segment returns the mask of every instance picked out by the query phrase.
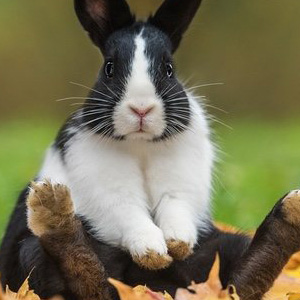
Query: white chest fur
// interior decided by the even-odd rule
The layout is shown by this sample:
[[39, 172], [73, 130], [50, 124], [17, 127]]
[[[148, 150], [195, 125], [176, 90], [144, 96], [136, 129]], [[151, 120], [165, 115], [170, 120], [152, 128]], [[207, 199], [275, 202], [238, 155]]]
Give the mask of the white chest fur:
[[199, 114], [192, 119], [191, 129], [184, 132], [171, 141], [158, 143], [153, 143], [145, 141], [105, 141], [95, 135], [82, 132], [75, 135], [67, 151], [63, 162], [58, 151], [54, 147], [49, 150], [43, 167], [39, 175], [40, 179], [45, 178], [68, 185], [71, 191], [77, 214], [82, 216], [90, 222], [96, 237], [113, 245], [125, 247], [133, 254], [140, 254], [152, 248], [159, 253], [167, 253], [165, 239], [178, 239], [194, 245], [197, 239], [197, 230], [205, 228], [205, 222], [209, 216], [209, 197], [211, 186], [211, 174], [213, 159], [213, 149], [209, 139], [208, 129], [200, 107], [192, 100], [193, 110]]

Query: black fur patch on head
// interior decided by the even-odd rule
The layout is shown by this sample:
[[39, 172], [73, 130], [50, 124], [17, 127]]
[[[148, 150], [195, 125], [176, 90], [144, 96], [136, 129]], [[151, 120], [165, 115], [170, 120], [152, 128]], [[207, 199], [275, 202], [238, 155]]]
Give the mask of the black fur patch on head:
[[[191, 113], [188, 97], [182, 85], [176, 77], [174, 65], [172, 57], [172, 44], [168, 36], [158, 29], [151, 25], [147, 24], [144, 28], [142, 35], [146, 42], [146, 55], [151, 63], [149, 71], [152, 81], [155, 86], [157, 95], [162, 99], [165, 113], [165, 118], [167, 125], [163, 135], [155, 138], [155, 141], [159, 141], [167, 139], [186, 130], [190, 123]], [[169, 73], [169, 69], [171, 66], [172, 73]]]
[[132, 25], [135, 21], [135, 17], [131, 14], [129, 6], [125, 0], [74, 0], [74, 5], [77, 16], [84, 29], [87, 31], [91, 39], [97, 47], [98, 46], [104, 53], [104, 48], [107, 40], [111, 34], [116, 31], [128, 26]]
[[153, 17], [150, 16], [149, 23], [155, 26], [164, 32], [168, 35], [172, 43], [172, 52], [175, 52], [177, 49], [185, 32], [192, 21], [202, 1], [203, 0], [165, 0], [160, 7]]
[[[165, 116], [165, 120], [167, 125], [162, 135], [154, 138], [155, 142], [168, 139], [179, 133], [187, 129], [190, 123], [191, 113], [188, 98], [182, 86], [174, 74], [168, 73], [168, 67], [173, 66], [172, 55], [172, 45], [170, 40], [167, 35], [155, 27], [146, 23], [139, 22], [128, 28], [115, 32], [108, 40], [105, 46], [105, 62], [94, 87], [91, 91], [84, 106], [80, 113], [82, 126], [87, 128], [92, 132], [103, 136], [120, 140], [126, 137], [115, 135], [113, 120], [113, 115], [115, 107], [121, 100], [124, 95], [128, 78], [130, 78], [132, 68], [132, 64], [136, 48], [135, 43], [135, 39], [141, 32], [146, 44], [145, 54], [151, 64], [148, 71], [156, 90], [156, 92], [163, 102]], [[113, 64], [113, 76], [109, 78], [106, 68], [107, 64]]]
[[[82, 125], [93, 133], [120, 140], [126, 137], [115, 135], [113, 120], [113, 115], [115, 107], [121, 100], [124, 95], [128, 78], [130, 78], [132, 68], [132, 64], [136, 48], [135, 43], [135, 39], [141, 32], [146, 44], [145, 54], [150, 63], [149, 72], [150, 77], [155, 87], [157, 94], [163, 102], [165, 116], [165, 120], [167, 125], [162, 135], [154, 138], [154, 142], [165, 140], [171, 138], [187, 129], [190, 123], [191, 115], [188, 97], [183, 87], [176, 77], [174, 73], [170, 74], [170, 65], [173, 69], [172, 52], [172, 45], [170, 40], [167, 35], [155, 27], [146, 23], [139, 22], [128, 28], [115, 32], [108, 40], [105, 46], [105, 63], [99, 74], [98, 80], [89, 95], [84, 106], [80, 112]], [[113, 64], [113, 76], [108, 76], [107, 71], [107, 64]]]
[[[85, 104], [82, 111], [82, 124], [94, 133], [119, 140], [124, 138], [114, 135], [113, 113], [116, 106], [123, 96], [125, 91], [127, 80], [130, 76], [132, 69], [132, 63], [136, 47], [134, 40], [141, 30], [142, 26], [142, 23], [136, 23], [134, 26], [118, 31], [111, 35], [105, 46], [105, 63], [100, 71], [98, 79]], [[113, 64], [113, 76], [110, 78], [106, 73], [106, 67], [108, 63]]]

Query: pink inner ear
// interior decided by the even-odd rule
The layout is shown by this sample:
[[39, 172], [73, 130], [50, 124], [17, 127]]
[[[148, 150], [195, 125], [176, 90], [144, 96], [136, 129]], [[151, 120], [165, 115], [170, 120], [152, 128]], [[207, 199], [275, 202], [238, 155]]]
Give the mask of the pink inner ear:
[[87, 0], [87, 9], [90, 15], [93, 19], [97, 19], [102, 18], [106, 19], [106, 4], [104, 1], [100, 0]]

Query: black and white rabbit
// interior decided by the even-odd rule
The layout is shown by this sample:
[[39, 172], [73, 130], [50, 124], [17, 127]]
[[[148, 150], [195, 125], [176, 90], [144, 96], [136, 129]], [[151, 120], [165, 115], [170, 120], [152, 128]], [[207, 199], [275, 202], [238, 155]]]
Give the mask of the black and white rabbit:
[[74, 201], [76, 213], [90, 223], [95, 237], [111, 245], [127, 249], [136, 261], [148, 268], [168, 267], [172, 260], [170, 254], [179, 259], [184, 259], [190, 254], [197, 240], [197, 231], [206, 229], [206, 223], [209, 218], [209, 203], [214, 152], [204, 111], [195, 99], [176, 78], [172, 55], [177, 48], [183, 33], [192, 19], [201, 1], [197, 0], [183, 1], [165, 1], [157, 13], [146, 22], [136, 22], [125, 1], [77, 0], [75, 4], [77, 14], [82, 25], [88, 32], [92, 40], [102, 51], [105, 61], [95, 85], [83, 106], [71, 116], [48, 151], [41, 170], [38, 175], [38, 180], [48, 179], [52, 182], [65, 184], [70, 188]]
[[[292, 253], [299, 250], [300, 223], [299, 212], [299, 191], [293, 192], [278, 202], [262, 224], [252, 242], [245, 235], [224, 233], [215, 228], [211, 223], [209, 206], [214, 152], [204, 111], [194, 98], [176, 79], [172, 56], [202, 0], [165, 0], [155, 15], [146, 22], [136, 22], [124, 0], [75, 0], [75, 7], [79, 19], [93, 41], [102, 51], [105, 61], [95, 85], [82, 107], [71, 116], [61, 130], [47, 154], [36, 183], [22, 192], [11, 218], [0, 249], [0, 269], [2, 286], [8, 285], [16, 291], [31, 271], [30, 284], [44, 300], [57, 294], [63, 295], [65, 300], [118, 299], [114, 291], [105, 292], [107, 276], [119, 279], [130, 285], [145, 284], [155, 290], [167, 291], [174, 296], [177, 287], [187, 287], [192, 280], [199, 282], [206, 281], [217, 251], [220, 256], [220, 278], [224, 288], [232, 282], [243, 299], [260, 299], [269, 288]], [[25, 202], [29, 194], [29, 199], [28, 210]], [[153, 271], [146, 269], [166, 269]]]
[[[172, 55], [178, 47], [183, 34], [192, 20], [201, 2], [200, 0], [165, 0], [155, 15], [144, 22], [136, 22], [125, 0], [75, 0], [75, 8], [78, 18], [96, 46], [101, 49], [105, 62], [99, 73], [95, 86], [90, 91], [85, 103], [65, 123], [52, 146], [48, 150], [41, 169], [36, 178], [41, 185], [46, 180], [68, 186], [71, 192], [76, 214], [88, 223], [95, 238], [109, 245], [124, 249], [130, 253], [134, 261], [147, 269], [156, 269], [168, 267], [174, 259], [183, 260], [191, 254], [197, 241], [199, 231], [207, 232], [210, 222], [210, 215], [209, 211], [211, 182], [214, 153], [208, 125], [204, 111], [193, 96], [183, 86], [176, 77]], [[23, 222], [18, 227], [27, 226]], [[26, 199], [20, 199], [22, 205]], [[6, 246], [5, 238], [2, 247]]]

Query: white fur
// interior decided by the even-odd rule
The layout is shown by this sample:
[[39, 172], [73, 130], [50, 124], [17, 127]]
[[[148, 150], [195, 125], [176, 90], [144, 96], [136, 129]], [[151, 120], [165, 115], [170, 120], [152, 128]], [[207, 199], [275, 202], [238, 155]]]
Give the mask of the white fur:
[[[105, 142], [96, 135], [92, 135], [88, 132], [79, 131], [73, 138], [67, 151], [63, 162], [54, 148], [49, 150], [42, 169], [39, 175], [40, 179], [46, 178], [68, 185], [71, 190], [76, 212], [88, 220], [92, 226], [94, 235], [112, 245], [124, 247], [132, 254], [143, 255], [149, 249], [154, 250], [161, 254], [167, 254], [166, 240], [171, 238], [182, 240], [194, 245], [197, 240], [197, 229], [205, 229], [205, 222], [209, 216], [209, 202], [211, 186], [211, 173], [213, 161], [213, 149], [209, 137], [209, 131], [203, 110], [191, 96], [189, 98], [192, 114], [190, 129], [179, 134], [172, 140], [152, 144], [147, 139], [162, 133], [165, 127], [162, 102], [155, 93], [155, 89], [148, 74], [148, 62], [144, 54], [145, 43], [140, 35], [136, 40], [136, 50], [132, 72], [125, 95], [119, 106], [114, 118], [115, 125], [122, 134], [132, 135], [133, 139], [122, 141], [109, 140]], [[134, 133], [138, 128], [138, 120], [128, 107], [130, 104], [139, 107], [155, 106], [149, 115], [145, 127], [146, 133]]]
[[[124, 98], [117, 107], [114, 114], [114, 124], [117, 135], [126, 135], [131, 139], [137, 138], [152, 139], [156, 136], [160, 136], [164, 131], [166, 124], [164, 117], [164, 111], [162, 101], [156, 94], [155, 88], [149, 75], [148, 70], [150, 65], [145, 54], [145, 41], [142, 37], [142, 33], [137, 36], [135, 41], [136, 49], [132, 67], [132, 71], [127, 86]], [[140, 126], [139, 125], [140, 119], [132, 111], [130, 107], [137, 109], [144, 109], [151, 108], [151, 112], [144, 118], [144, 128], [143, 126], [144, 133], [139, 133]]]

